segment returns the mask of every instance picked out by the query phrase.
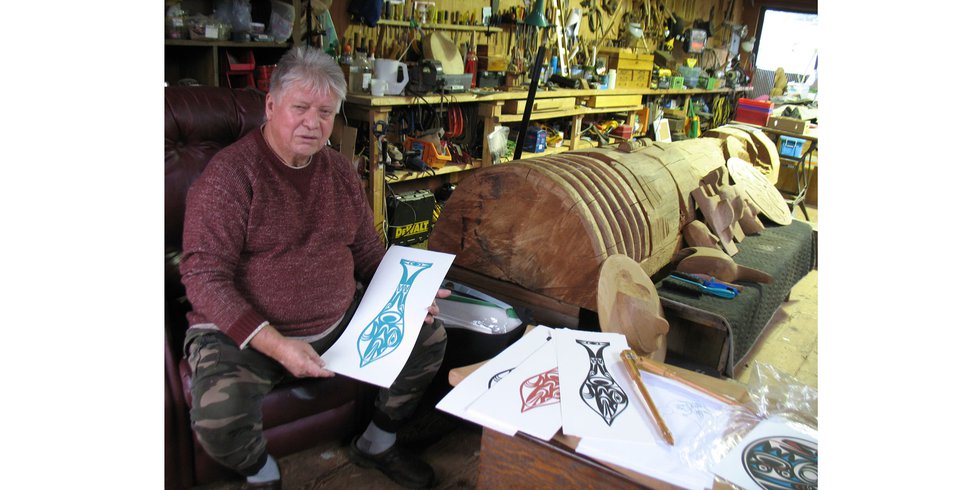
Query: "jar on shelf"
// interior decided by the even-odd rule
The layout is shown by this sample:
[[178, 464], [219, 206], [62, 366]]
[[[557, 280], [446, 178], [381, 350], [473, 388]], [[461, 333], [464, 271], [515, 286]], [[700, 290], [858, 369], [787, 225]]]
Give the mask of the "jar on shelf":
[[370, 93], [370, 84], [372, 77], [372, 64], [369, 62], [367, 52], [363, 50], [358, 50], [350, 66], [348, 85], [348, 90], [353, 93], [360, 94], [365, 94]]
[[165, 20], [165, 30], [167, 39], [188, 39], [188, 31], [186, 21], [186, 13], [181, 7], [180, 3], [176, 3], [167, 9]]

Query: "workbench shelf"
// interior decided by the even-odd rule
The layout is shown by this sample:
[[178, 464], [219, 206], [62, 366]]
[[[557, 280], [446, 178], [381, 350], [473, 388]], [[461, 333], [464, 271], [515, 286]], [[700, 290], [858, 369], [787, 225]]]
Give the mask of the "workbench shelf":
[[[632, 95], [652, 96], [669, 95], [686, 96], [735, 94], [747, 90], [743, 88], [701, 89], [680, 89], [622, 88], [610, 90], [584, 89], [568, 89], [539, 90], [535, 100], [574, 97], [576, 104], [573, 108], [531, 112], [530, 121], [571, 118], [571, 128], [560, 147], [547, 149], [540, 153], [522, 152], [522, 160], [552, 155], [580, 148], [597, 147], [598, 143], [581, 139], [583, 119], [591, 115], [620, 113], [630, 116], [642, 110], [649, 102], [624, 106], [600, 107], [589, 107], [584, 104], [591, 99], [594, 104], [623, 102], [620, 97]], [[380, 154], [375, 144], [369, 149], [367, 193], [375, 216], [375, 226], [383, 230], [385, 198], [386, 191], [413, 190], [417, 187], [434, 188], [443, 183], [454, 183], [465, 177], [467, 171], [493, 166], [493, 158], [484, 144], [484, 154], [475, 156], [471, 164], [451, 164], [432, 172], [396, 171], [387, 174], [378, 164]], [[461, 93], [441, 98], [437, 94], [432, 95], [433, 104], [478, 104], [478, 116], [483, 125], [482, 141], [497, 125], [508, 124], [512, 128], [522, 120], [523, 114], [503, 114], [505, 102], [527, 100], [527, 91], [502, 91], [491, 93]], [[348, 119], [365, 122], [372, 128], [377, 122], [388, 120], [394, 108], [420, 104], [419, 97], [403, 96], [374, 97], [358, 94], [349, 94], [344, 107], [344, 113]], [[470, 29], [483, 30], [478, 26], [464, 26]], [[595, 98], [607, 98], [597, 102]], [[383, 21], [389, 23], [399, 21]]]
[[[424, 24], [416, 24], [423, 29], [458, 31], [463, 31], [489, 33], [497, 33], [502, 32], [502, 28], [479, 25], [475, 26], [471, 25], [442, 24], [438, 23], [428, 23]], [[412, 27], [411, 23], [407, 21], [388, 20], [380, 19], [376, 24], [381, 25], [399, 27]]]
[[[560, 146], [556, 147], [547, 147], [544, 151], [537, 153], [530, 152], [526, 150], [522, 152], [521, 160], [524, 160], [553, 155], [562, 153], [571, 150], [566, 142]], [[513, 161], [508, 157], [502, 157], [499, 163], [504, 164]]]
[[396, 170], [391, 173], [386, 173], [385, 177], [385, 181], [389, 183], [402, 182], [428, 178], [436, 176], [450, 174], [465, 171], [481, 167], [478, 162], [467, 164], [448, 164], [441, 168], [430, 171], [416, 171]]
[[[633, 112], [643, 109], [642, 105], [634, 106], [606, 108], [600, 108], [578, 107], [573, 109], [553, 111], [535, 111], [529, 116], [529, 121], [543, 120], [594, 114], [625, 112]], [[520, 122], [523, 118], [523, 114], [501, 114], [497, 120], [501, 123], [509, 123]]]

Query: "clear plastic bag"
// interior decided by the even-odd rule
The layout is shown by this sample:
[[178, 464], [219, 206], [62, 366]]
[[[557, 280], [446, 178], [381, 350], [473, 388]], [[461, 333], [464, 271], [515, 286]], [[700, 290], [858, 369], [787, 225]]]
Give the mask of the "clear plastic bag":
[[215, 5], [214, 17], [219, 21], [230, 25], [233, 33], [238, 33], [243, 32], [248, 33], [251, 28], [251, 9], [250, 0], [218, 0]]
[[507, 148], [507, 143], [510, 130], [508, 126], [497, 126], [487, 137], [487, 143], [494, 160], [494, 162], [497, 162], [501, 156], [505, 155]]
[[795, 429], [816, 436], [818, 425], [818, 393], [816, 389], [800, 382], [790, 375], [780, 372], [768, 364], [756, 363], [747, 387], [751, 402], [744, 406], [733, 407], [727, 417], [718, 417], [710, 421], [694, 441], [678, 449], [682, 460], [691, 467], [708, 473], [731, 452], [763, 420], [776, 418], [785, 420]]
[[272, 10], [268, 29], [268, 33], [273, 37], [276, 42], [285, 42], [291, 37], [295, 15], [294, 7], [290, 4], [279, 0], [274, 0], [271, 2]]

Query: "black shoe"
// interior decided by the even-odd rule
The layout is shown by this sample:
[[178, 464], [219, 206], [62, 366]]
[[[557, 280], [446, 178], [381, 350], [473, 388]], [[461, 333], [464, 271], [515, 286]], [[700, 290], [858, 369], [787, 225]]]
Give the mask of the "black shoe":
[[359, 437], [355, 437], [350, 446], [350, 457], [352, 462], [361, 467], [378, 469], [393, 481], [407, 488], [425, 488], [432, 487], [435, 483], [435, 474], [431, 466], [415, 456], [401, 450], [397, 443], [385, 451], [375, 455], [367, 454], [359, 449], [356, 444]]

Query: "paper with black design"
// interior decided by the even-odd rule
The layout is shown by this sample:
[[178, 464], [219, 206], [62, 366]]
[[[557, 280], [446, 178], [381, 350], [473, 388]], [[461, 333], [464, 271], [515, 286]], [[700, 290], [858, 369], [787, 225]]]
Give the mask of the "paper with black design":
[[388, 389], [404, 367], [414, 346], [426, 315], [454, 259], [454, 255], [407, 247], [391, 246], [382, 260], [347, 328], [335, 344], [321, 356], [326, 363], [326, 369]]
[[503, 379], [536, 351], [551, 339], [553, 329], [543, 326], [537, 326], [528, 332], [513, 344], [470, 374], [451, 391], [437, 404], [436, 408], [464, 419], [479, 423], [467, 413], [467, 408], [482, 395], [489, 391], [492, 386]]
[[619, 354], [629, 346], [624, 335], [620, 334], [563, 329], [557, 331], [556, 351], [561, 384], [563, 391], [561, 406], [564, 434], [576, 436], [639, 442], [649, 442], [659, 431], [652, 419], [644, 413], [643, 398], [637, 394]]
[[663, 438], [656, 435], [648, 442], [643, 443], [591, 438], [583, 438], [575, 450], [579, 453], [647, 475], [681, 488], [702, 489], [711, 487], [715, 476], [709, 471], [690, 467], [682, 458], [681, 454], [705, 438], [710, 438], [708, 430], [720, 437], [728, 424], [720, 423], [730, 417], [730, 407], [689, 387], [671, 380], [642, 371], [641, 376], [651, 397], [655, 399], [660, 413], [673, 434], [675, 445], [671, 446]]

